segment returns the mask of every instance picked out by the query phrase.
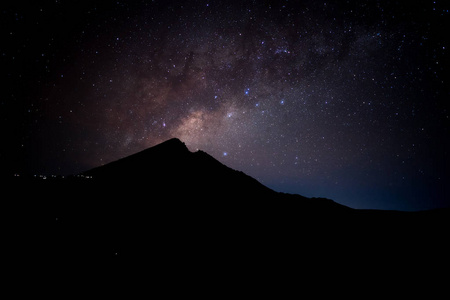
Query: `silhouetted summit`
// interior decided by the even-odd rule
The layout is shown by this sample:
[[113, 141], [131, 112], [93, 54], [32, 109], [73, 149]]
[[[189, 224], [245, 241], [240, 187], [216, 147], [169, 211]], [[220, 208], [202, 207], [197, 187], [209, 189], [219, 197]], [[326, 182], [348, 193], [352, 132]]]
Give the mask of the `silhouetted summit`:
[[113, 180], [117, 179], [126, 180], [147, 179], [153, 177], [160, 177], [161, 173], [156, 172], [162, 172], [166, 173], [171, 171], [175, 171], [174, 169], [186, 162], [186, 158], [191, 154], [183, 142], [182, 143], [179, 139], [173, 138], [155, 146], [121, 159], [93, 169], [83, 173], [84, 175], [91, 176], [97, 179], [104, 180]]
[[141, 185], [151, 189], [153, 193], [176, 194], [206, 198], [234, 194], [235, 197], [239, 195], [269, 196], [275, 194], [275, 192], [261, 184], [256, 180], [243, 173], [232, 169], [224, 165], [208, 154], [200, 150], [196, 152], [190, 152], [184, 143], [178, 139], [174, 138], [132, 155], [82, 173], [86, 176], [91, 176], [96, 182], [108, 182], [116, 184]]

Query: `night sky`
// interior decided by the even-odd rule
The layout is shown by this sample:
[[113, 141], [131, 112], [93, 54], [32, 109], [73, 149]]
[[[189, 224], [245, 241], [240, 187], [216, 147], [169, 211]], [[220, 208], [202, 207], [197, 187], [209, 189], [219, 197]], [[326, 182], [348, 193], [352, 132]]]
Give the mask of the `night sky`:
[[200, 148], [228, 166], [242, 171], [277, 191], [295, 193], [310, 197], [326, 197], [354, 208], [370, 208], [416, 210], [449, 206], [449, 99], [449, 53], [450, 3], [445, 1], [176, 1], [56, 1], [44, 3], [19, 1], [1, 8], [1, 44], [0, 49], [2, 93], [0, 107], [2, 142], [1, 156], [2, 172], [10, 174], [74, 174], [129, 155], [174, 137], [181, 139], [192, 152]]

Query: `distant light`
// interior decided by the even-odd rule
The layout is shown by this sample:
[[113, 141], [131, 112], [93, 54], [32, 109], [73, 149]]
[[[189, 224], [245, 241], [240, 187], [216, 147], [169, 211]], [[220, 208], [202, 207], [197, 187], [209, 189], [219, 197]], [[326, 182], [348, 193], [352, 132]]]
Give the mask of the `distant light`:
[[223, 156], [227, 156], [229, 154], [227, 152], [223, 152]]

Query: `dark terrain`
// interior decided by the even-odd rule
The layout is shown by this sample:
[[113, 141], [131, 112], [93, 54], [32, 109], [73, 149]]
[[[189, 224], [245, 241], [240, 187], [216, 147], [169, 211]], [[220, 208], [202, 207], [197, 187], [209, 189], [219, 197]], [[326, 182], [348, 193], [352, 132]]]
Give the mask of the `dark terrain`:
[[165, 285], [180, 280], [186, 284], [192, 280], [214, 286], [228, 280], [239, 282], [300, 280], [296, 277], [302, 275], [312, 280], [326, 277], [339, 278], [346, 273], [358, 280], [365, 282], [368, 277], [381, 272], [387, 282], [402, 274], [408, 274], [414, 277], [447, 272], [449, 209], [418, 212], [407, 212], [351, 209], [327, 199], [306, 197], [275, 192], [241, 172], [230, 169], [202, 151], [191, 153], [179, 139], [172, 139], [128, 157], [68, 178], [33, 179], [28, 182], [37, 193], [50, 199], [56, 214], [56, 229], [54, 241], [56, 272], [69, 272], [83, 276], [115, 277], [142, 272], [153, 277], [152, 283]]

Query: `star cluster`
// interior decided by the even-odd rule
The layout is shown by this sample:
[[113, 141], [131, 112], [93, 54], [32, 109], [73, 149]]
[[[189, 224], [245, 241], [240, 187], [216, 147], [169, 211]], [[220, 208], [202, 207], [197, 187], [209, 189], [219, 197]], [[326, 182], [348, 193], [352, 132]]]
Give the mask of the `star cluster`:
[[201, 148], [229, 166], [244, 171], [275, 190], [331, 198], [350, 207], [414, 209], [442, 206], [449, 189], [442, 188], [449, 176], [445, 162], [448, 151], [448, 39], [439, 29], [449, 22], [448, 8], [443, 1], [426, 1], [418, 6], [406, 2], [394, 5], [387, 1], [149, 1], [136, 2], [114, 1], [109, 4], [93, 2], [77, 5], [57, 2], [47, 6], [36, 5], [27, 11], [13, 8], [4, 10], [3, 14], [11, 17], [4, 36], [14, 46], [3, 50], [2, 57], [8, 67], [7, 81], [15, 83], [8, 90], [10, 101], [22, 101], [19, 118], [24, 120], [21, 138], [16, 138], [33, 170], [56, 173], [73, 173], [97, 166], [147, 148], [172, 137], [178, 137], [193, 151]]

